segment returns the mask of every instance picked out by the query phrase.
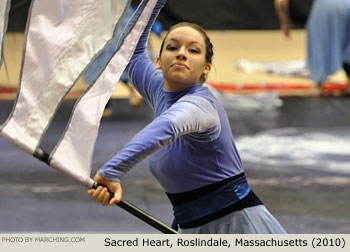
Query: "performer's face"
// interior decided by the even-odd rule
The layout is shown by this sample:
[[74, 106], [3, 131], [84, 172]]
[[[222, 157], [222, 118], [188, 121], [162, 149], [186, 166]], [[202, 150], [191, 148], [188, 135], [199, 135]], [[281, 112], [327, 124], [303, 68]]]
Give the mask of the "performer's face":
[[164, 42], [164, 48], [160, 56], [157, 60], [156, 65], [157, 68], [162, 70], [164, 79], [164, 86], [166, 90], [173, 91], [181, 90], [202, 82], [210, 71], [211, 65], [207, 63], [205, 58], [206, 54], [206, 48], [203, 36], [196, 30], [188, 26], [179, 27], [171, 31], [166, 38]]

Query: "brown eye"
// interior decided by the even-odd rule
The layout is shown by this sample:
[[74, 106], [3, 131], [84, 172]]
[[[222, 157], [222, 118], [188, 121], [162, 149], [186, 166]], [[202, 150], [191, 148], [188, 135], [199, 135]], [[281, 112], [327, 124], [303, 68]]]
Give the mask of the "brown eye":
[[199, 54], [202, 52], [198, 49], [193, 49], [193, 48], [189, 50], [192, 54], [193, 53]]
[[177, 50], [177, 47], [170, 45], [169, 44], [166, 48], [166, 50], [170, 51], [174, 51]]

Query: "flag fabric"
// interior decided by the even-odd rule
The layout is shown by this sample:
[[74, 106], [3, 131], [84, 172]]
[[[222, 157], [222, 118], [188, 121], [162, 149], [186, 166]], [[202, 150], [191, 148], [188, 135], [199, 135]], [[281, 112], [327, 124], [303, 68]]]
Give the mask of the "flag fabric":
[[32, 155], [39, 145], [42, 138], [59, 105], [75, 83], [83, 71], [99, 51], [101, 51], [112, 37], [117, 24], [129, 6], [129, 0], [49, 0], [33, 0], [27, 24], [23, 57], [16, 101], [13, 109], [8, 119], [0, 129], [0, 135], [4, 138]]
[[0, 0], [0, 66], [1, 68], [3, 57], [3, 44], [4, 39], [7, 29], [8, 16], [10, 7], [10, 0]]
[[127, 26], [127, 27], [117, 48], [119, 48], [97, 80], [91, 86], [78, 102], [75, 107], [69, 124], [62, 138], [52, 153], [49, 160], [51, 166], [77, 179], [83, 184], [90, 188], [94, 182], [90, 177], [92, 159], [95, 142], [97, 137], [100, 120], [102, 116], [104, 108], [113, 92], [116, 81], [120, 77], [132, 56], [140, 37], [150, 18], [157, 1], [157, 0], [142, 1]]
[[0, 128], [0, 136], [27, 152], [37, 157], [44, 153], [46, 162], [52, 167], [70, 176], [89, 188], [95, 183], [90, 177], [93, 152], [103, 111], [114, 90], [116, 84], [132, 56], [139, 40], [150, 18], [158, 0], [146, 0], [142, 1], [128, 23], [117, 45], [115, 54], [105, 66], [98, 78], [89, 87], [76, 103], [65, 131], [50, 156], [40, 149], [40, 143], [56, 111], [66, 95], [73, 86], [82, 73], [86, 69], [112, 38], [119, 25], [122, 18], [129, 6], [129, 1], [123, 0], [33, 0], [27, 25], [25, 45], [19, 85], [15, 105], [8, 119]]
[[[86, 84], [90, 84], [94, 82], [96, 80], [110, 60], [115, 53], [118, 48], [119, 43], [120, 39], [123, 34], [124, 30], [133, 14], [135, 10], [131, 5], [121, 21], [119, 26], [116, 32], [115, 33], [113, 38], [104, 49], [93, 61], [89, 66], [84, 72], [83, 77], [85, 85]], [[127, 84], [127, 77], [125, 77], [126, 81], [125, 81]]]

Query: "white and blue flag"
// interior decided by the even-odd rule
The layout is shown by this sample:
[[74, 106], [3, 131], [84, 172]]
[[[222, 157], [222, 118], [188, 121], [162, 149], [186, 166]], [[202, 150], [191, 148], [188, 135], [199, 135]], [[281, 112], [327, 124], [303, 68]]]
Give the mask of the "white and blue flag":
[[[112, 38], [130, 4], [128, 0], [33, 0], [28, 19], [27, 24], [23, 57], [16, 101], [8, 120], [0, 128], [0, 136], [32, 155], [38, 153], [41, 141], [48, 128], [55, 113], [65, 97], [75, 84], [83, 72], [93, 60], [105, 47]], [[92, 158], [101, 117], [106, 104], [112, 95], [114, 88], [130, 59], [158, 0], [147, 0], [141, 2], [127, 26], [118, 44], [116, 52], [97, 79], [86, 91], [76, 103], [65, 131], [47, 161], [49, 165], [69, 175], [88, 187], [92, 187], [93, 181], [90, 177]]]

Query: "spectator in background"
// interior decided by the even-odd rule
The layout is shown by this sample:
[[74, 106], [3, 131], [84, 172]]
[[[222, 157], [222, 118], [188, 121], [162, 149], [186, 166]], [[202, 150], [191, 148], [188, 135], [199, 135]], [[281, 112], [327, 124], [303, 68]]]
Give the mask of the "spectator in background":
[[[322, 83], [326, 80], [328, 76], [333, 74], [343, 68], [348, 78], [348, 83], [343, 93], [344, 96], [350, 96], [350, 83], [349, 79], [350, 75], [350, 0], [314, 0], [311, 11], [306, 24], [307, 38], [307, 67], [310, 69], [311, 79], [317, 83], [322, 95]], [[275, 8], [281, 24], [281, 29], [286, 36], [290, 37], [290, 30], [293, 26], [289, 14], [289, 0], [274, 0]]]

